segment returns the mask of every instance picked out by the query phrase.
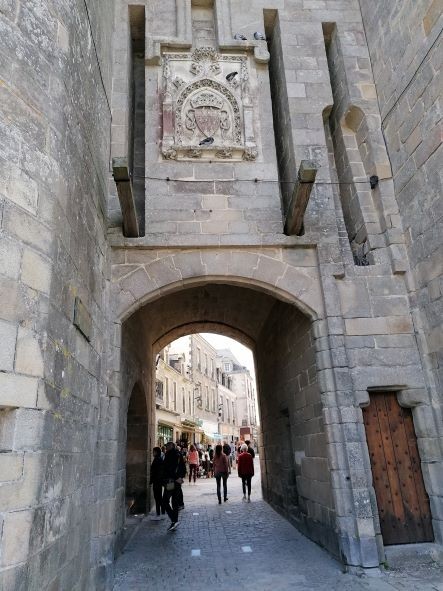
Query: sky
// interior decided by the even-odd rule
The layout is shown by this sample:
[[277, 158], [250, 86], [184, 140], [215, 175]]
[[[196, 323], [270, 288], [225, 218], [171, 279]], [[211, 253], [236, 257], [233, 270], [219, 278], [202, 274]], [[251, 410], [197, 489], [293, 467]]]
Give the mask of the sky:
[[[251, 375], [255, 380], [255, 371], [252, 351], [235, 340], [221, 335], [210, 333], [200, 333], [202, 337], [210, 343], [215, 349], [230, 349], [241, 365], [245, 366], [250, 370]], [[177, 339], [175, 349], [180, 346], [182, 339]], [[184, 342], [186, 337], [184, 337], [182, 342]]]

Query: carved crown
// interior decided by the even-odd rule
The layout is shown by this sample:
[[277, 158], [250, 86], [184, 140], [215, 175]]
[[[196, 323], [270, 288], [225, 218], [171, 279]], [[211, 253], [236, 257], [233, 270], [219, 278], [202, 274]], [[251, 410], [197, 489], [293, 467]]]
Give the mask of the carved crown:
[[213, 107], [219, 109], [223, 108], [223, 100], [212, 93], [208, 92], [200, 92], [196, 97], [192, 98], [190, 102], [194, 108], [205, 107]]

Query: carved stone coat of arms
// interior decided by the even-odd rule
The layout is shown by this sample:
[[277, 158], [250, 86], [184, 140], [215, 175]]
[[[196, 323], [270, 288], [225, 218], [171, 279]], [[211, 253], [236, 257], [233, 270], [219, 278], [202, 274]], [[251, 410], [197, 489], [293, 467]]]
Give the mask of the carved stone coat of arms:
[[217, 53], [213, 48], [200, 48], [191, 53], [163, 53], [163, 124], [162, 153], [164, 158], [182, 160], [197, 159], [206, 160], [254, 160], [258, 155], [254, 129], [254, 106], [252, 98], [248, 59], [246, 55], [225, 55]]

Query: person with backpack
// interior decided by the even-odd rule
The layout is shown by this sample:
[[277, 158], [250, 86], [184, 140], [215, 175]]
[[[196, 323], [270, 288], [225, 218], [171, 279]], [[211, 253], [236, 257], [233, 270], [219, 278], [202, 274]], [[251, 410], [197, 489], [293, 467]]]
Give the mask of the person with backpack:
[[217, 488], [217, 495], [219, 504], [221, 504], [221, 481], [223, 481], [224, 502], [228, 501], [227, 492], [227, 479], [229, 475], [229, 467], [228, 458], [223, 452], [222, 444], [218, 444], [215, 449], [215, 453], [213, 459], [213, 468], [216, 480]]

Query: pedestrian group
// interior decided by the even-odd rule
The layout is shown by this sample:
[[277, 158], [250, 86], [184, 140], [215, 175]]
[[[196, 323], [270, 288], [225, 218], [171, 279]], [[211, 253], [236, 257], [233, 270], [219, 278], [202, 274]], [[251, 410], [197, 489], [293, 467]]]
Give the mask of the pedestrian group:
[[[174, 531], [179, 525], [178, 515], [180, 510], [184, 509], [184, 503], [182, 487], [187, 472], [190, 482], [196, 483], [198, 478], [210, 478], [215, 477], [218, 503], [222, 504], [222, 486], [223, 488], [223, 501], [228, 502], [227, 482], [232, 469], [235, 452], [227, 442], [216, 445], [214, 450], [210, 444], [204, 452], [202, 446], [190, 445], [189, 450], [180, 447], [170, 440], [164, 447], [154, 447], [150, 475], [150, 483], [153, 487], [153, 494], [155, 502], [156, 514], [152, 519], [159, 520], [167, 514], [171, 522], [167, 531]], [[255, 451], [248, 440], [237, 448], [237, 468], [238, 476], [242, 479], [243, 501], [251, 502], [251, 480], [254, 475], [254, 463]]]

